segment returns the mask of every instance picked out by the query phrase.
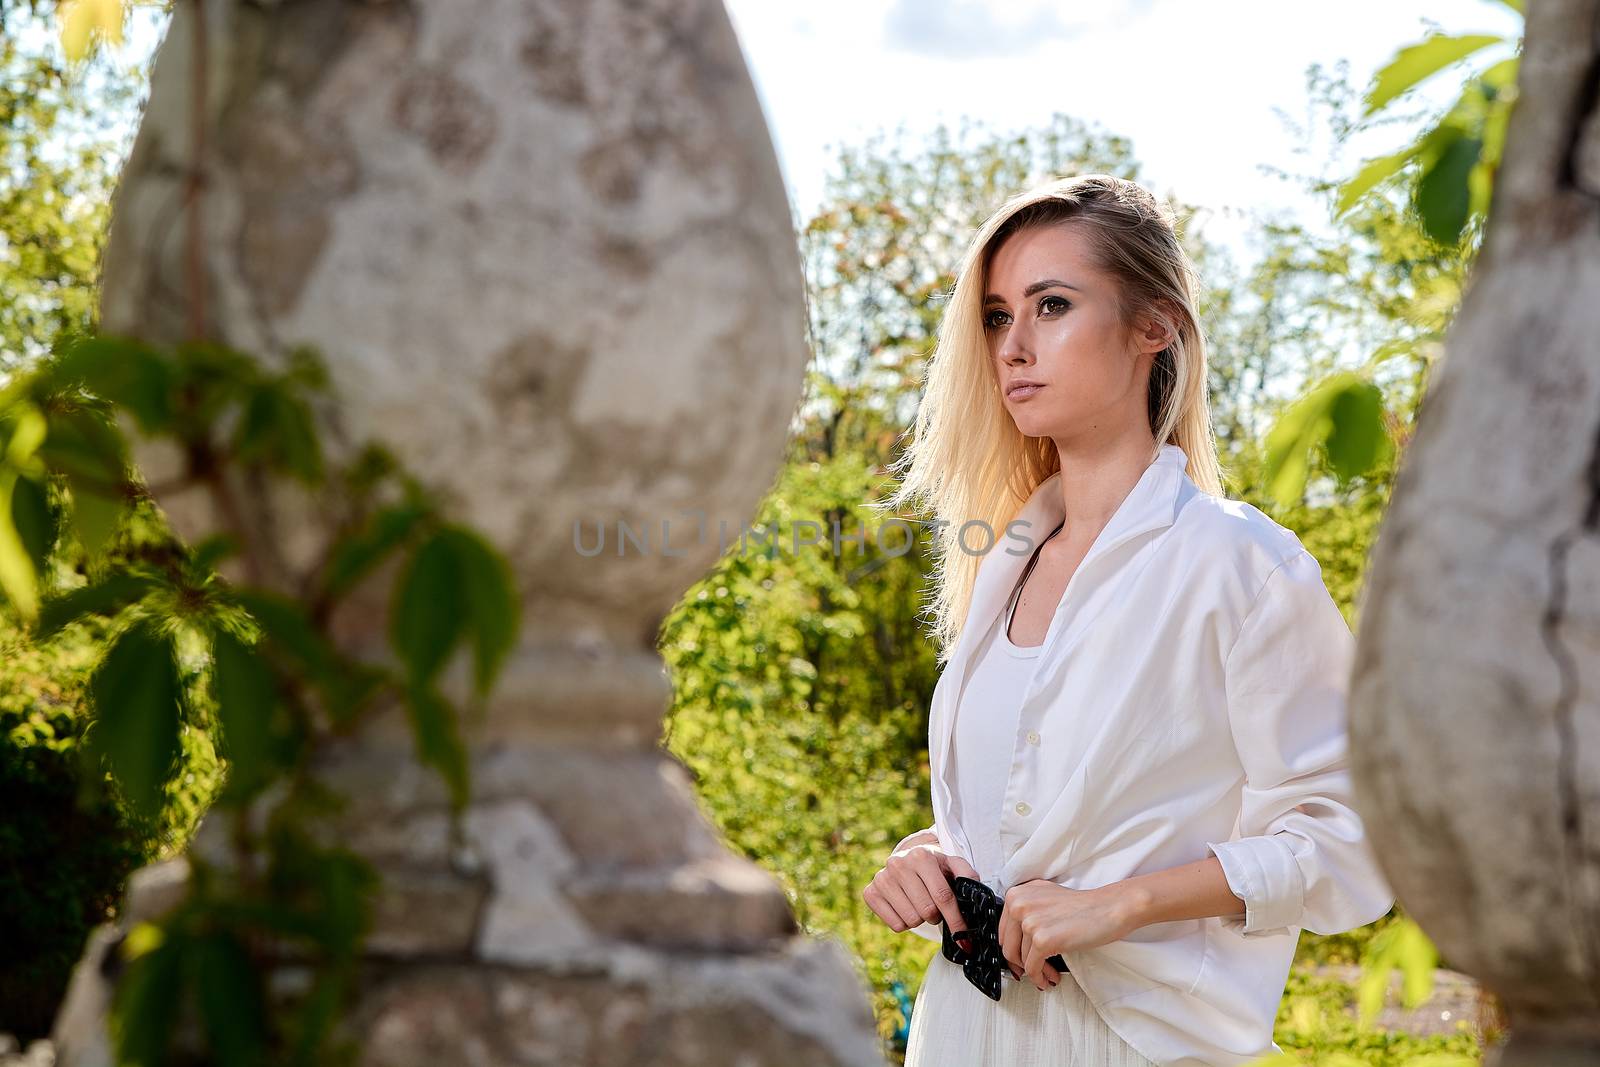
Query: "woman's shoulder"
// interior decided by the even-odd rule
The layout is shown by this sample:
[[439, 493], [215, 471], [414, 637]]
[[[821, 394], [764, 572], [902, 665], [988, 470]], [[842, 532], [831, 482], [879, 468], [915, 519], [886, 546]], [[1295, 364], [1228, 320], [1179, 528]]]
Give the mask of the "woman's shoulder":
[[1235, 576], [1248, 586], [1259, 588], [1269, 575], [1281, 565], [1304, 555], [1314, 567], [1316, 563], [1296, 533], [1248, 502], [1214, 495], [1194, 489], [1180, 503], [1172, 531], [1184, 553], [1193, 556], [1206, 570]]

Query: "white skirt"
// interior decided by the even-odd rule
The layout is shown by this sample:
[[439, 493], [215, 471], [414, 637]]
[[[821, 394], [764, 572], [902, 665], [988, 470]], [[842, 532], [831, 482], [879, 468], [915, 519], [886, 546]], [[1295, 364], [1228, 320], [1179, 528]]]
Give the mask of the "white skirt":
[[994, 1002], [967, 981], [960, 967], [935, 951], [913, 1004], [904, 1067], [975, 1067], [988, 1064], [1006, 1067], [1158, 1067], [1131, 1047], [1105, 1024], [1070, 972], [1063, 973], [1058, 985], [1040, 992], [1027, 977], [1018, 982], [1004, 975], [1000, 1000]]

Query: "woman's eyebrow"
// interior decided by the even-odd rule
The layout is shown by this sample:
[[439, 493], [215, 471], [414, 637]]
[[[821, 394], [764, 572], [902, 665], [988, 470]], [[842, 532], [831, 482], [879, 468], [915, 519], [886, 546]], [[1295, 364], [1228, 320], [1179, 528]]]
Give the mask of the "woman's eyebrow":
[[[1066, 288], [1080, 293], [1084, 291], [1078, 287], [1056, 279], [1043, 279], [1030, 284], [1024, 290], [1022, 295], [1025, 298], [1043, 290], [1054, 287]], [[995, 303], [1004, 303], [1004, 299], [997, 294], [991, 293], [984, 298], [985, 306]]]

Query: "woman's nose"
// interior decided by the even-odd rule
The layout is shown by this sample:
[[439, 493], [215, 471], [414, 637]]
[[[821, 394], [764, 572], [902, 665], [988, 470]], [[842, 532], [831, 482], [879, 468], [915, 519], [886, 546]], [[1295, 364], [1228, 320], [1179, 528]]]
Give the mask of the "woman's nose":
[[1008, 332], [1002, 343], [999, 355], [1002, 361], [1009, 365], [1023, 364], [1031, 360], [1031, 354], [1015, 332]]

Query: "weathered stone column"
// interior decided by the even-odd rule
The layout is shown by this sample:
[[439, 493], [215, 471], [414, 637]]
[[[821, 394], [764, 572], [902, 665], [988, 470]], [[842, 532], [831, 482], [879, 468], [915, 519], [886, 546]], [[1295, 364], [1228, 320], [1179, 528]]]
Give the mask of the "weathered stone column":
[[1352, 766], [1363, 814], [1396, 894], [1449, 959], [1497, 993], [1508, 1011], [1511, 1039], [1491, 1061], [1502, 1065], [1592, 1063], [1600, 1056], [1600, 300], [1600, 36], [1600, 0], [1546, 0], [1530, 5], [1518, 89], [1484, 245], [1402, 467], [1373, 555], [1351, 696]]
[[[325, 355], [340, 403], [323, 424], [341, 449], [375, 437], [501, 546], [515, 565], [525, 605], [522, 637], [484, 719], [470, 728], [474, 793], [464, 854], [449, 845], [446, 795], [435, 773], [418, 767], [402, 715], [332, 753], [323, 769], [352, 800], [347, 841], [377, 862], [386, 887], [356, 1024], [372, 1064], [862, 1064], [882, 1062], [865, 992], [840, 945], [801, 938], [776, 880], [726, 849], [698, 812], [683, 769], [656, 744], [671, 691], [653, 642], [662, 616], [719, 555], [719, 522], [735, 539], [776, 471], [807, 360], [801, 275], [787, 202], [763, 119], [727, 16], [718, 0], [286, 0], [280, 3], [206, 0], [203, 63], [196, 59], [194, 10], [182, 2], [157, 60], [150, 104], [118, 196], [104, 283], [103, 328], [170, 342], [184, 337], [193, 309], [183, 185], [195, 151], [194, 85], [204, 65], [202, 293], [209, 332], [245, 350], [277, 357], [304, 341]], [[330, 533], [318, 504], [283, 486], [245, 500], [274, 586], [297, 589]], [[336, 620], [347, 647], [381, 654], [384, 576]], [[200, 492], [161, 500], [181, 532], [196, 537], [218, 526]], [[154, 484], [173, 460], [148, 446], [139, 457]], [[573, 535], [581, 522], [586, 545], [605, 527], [605, 552], [581, 555]], [[196, 846], [224, 859], [217, 827], [205, 825]], [[619, 520], [647, 545], [617, 548]]]

